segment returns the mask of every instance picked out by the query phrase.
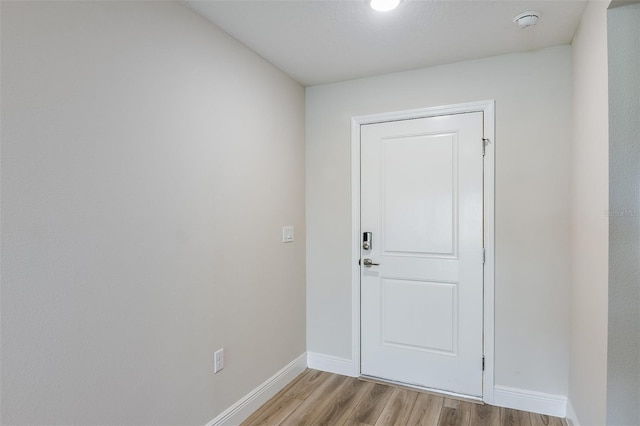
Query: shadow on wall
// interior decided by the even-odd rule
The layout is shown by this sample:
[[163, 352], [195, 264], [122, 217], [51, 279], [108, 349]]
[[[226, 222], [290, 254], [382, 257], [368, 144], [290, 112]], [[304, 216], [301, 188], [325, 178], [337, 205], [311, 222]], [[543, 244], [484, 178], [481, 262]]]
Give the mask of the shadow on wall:
[[609, 225], [609, 281], [607, 381], [607, 425], [640, 425], [640, 171], [640, 82], [638, 71], [640, 67], [640, 3], [632, 4], [614, 2], [608, 13], [609, 91], [609, 143], [610, 173], [609, 190], [610, 198]]

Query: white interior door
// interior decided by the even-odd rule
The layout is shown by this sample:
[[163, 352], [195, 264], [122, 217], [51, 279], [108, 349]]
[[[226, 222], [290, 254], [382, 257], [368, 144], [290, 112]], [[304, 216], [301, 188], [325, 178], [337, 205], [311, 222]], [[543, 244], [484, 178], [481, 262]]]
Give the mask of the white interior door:
[[[482, 396], [483, 308], [483, 112], [475, 112], [365, 125], [361, 125], [361, 232], [371, 232], [370, 247], [361, 251], [361, 374], [471, 396]], [[366, 258], [374, 265], [365, 266]]]

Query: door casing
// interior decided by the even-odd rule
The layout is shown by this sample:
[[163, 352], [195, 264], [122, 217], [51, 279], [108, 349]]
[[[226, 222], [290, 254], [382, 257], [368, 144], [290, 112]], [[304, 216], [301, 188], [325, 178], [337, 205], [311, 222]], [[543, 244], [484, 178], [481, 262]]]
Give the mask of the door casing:
[[494, 401], [494, 294], [495, 254], [494, 243], [495, 225], [494, 221], [495, 213], [495, 100], [483, 101], [402, 111], [351, 117], [351, 194], [352, 216], [352, 362], [356, 375], [360, 375], [361, 368], [360, 363], [361, 356], [360, 299], [360, 215], [360, 160], [360, 126], [366, 124], [474, 112], [484, 112], [484, 138], [488, 140], [485, 146], [484, 167], [483, 171], [484, 181], [484, 242], [485, 252], [483, 302], [483, 341], [485, 364], [483, 379], [483, 402], [490, 404]]

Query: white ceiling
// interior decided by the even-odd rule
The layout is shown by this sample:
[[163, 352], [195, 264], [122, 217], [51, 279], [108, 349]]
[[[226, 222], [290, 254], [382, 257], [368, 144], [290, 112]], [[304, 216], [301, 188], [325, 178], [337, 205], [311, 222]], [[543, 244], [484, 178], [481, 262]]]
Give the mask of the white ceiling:
[[[264, 0], [235, 0], [219, 1], [185, 0], [186, 4], [239, 41], [269, 61], [304, 85], [314, 85], [509, 53], [525, 51], [571, 43], [587, 0], [404, 0], [396, 10], [386, 13], [373, 11], [365, 0], [290, 0], [286, 1]], [[514, 16], [529, 9], [542, 12], [537, 26], [523, 29], [512, 22]]]

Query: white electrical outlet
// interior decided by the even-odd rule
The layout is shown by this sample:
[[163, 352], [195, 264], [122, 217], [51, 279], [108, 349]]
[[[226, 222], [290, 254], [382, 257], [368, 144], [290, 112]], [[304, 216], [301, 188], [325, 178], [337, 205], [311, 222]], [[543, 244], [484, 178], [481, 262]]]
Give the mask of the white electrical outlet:
[[214, 353], [214, 373], [217, 373], [224, 368], [224, 348], [220, 349]]

